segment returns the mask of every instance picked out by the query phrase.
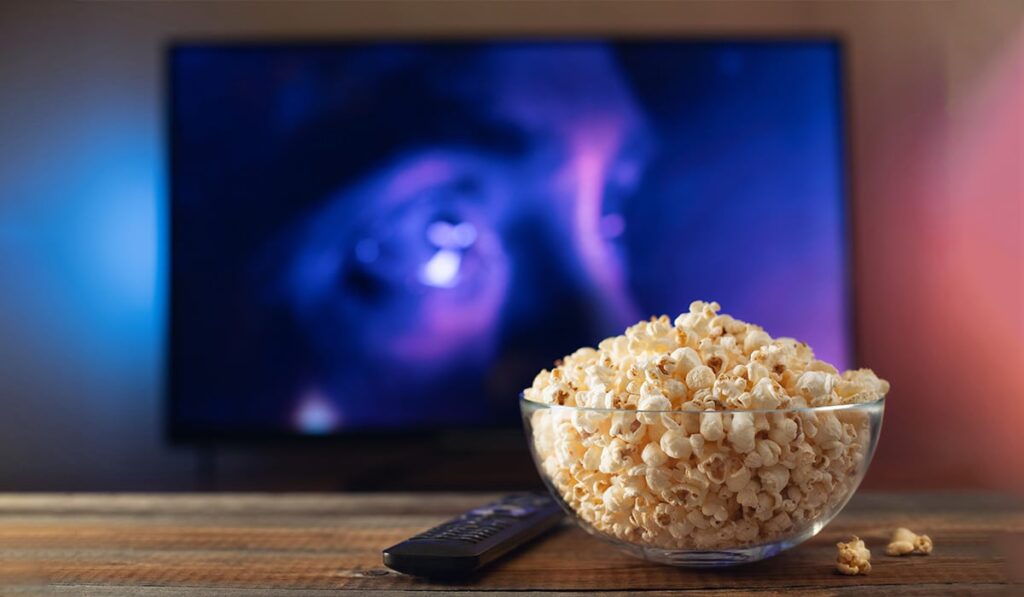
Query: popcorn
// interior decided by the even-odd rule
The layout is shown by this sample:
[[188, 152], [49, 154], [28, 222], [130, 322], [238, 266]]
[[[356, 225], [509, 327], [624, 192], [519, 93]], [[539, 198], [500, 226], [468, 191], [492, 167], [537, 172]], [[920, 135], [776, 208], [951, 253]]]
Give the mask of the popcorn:
[[771, 343], [771, 338], [767, 333], [760, 329], [756, 329], [746, 335], [743, 342], [743, 349], [745, 353], [749, 354], [764, 347]]
[[692, 452], [692, 445], [688, 437], [683, 430], [669, 430], [664, 433], [659, 441], [661, 450], [670, 457], [676, 459], [688, 459]]
[[614, 438], [603, 450], [601, 455], [599, 467], [600, 472], [608, 474], [619, 472], [633, 464], [632, 462], [629, 445], [618, 438]]
[[721, 413], [715, 412], [709, 412], [700, 414], [700, 431], [705, 440], [714, 442], [722, 439], [725, 434]]
[[918, 535], [906, 528], [901, 527], [895, 530], [889, 543], [886, 549], [886, 554], [892, 556], [900, 556], [910, 554], [918, 554], [927, 555], [931, 553], [933, 549], [933, 544], [931, 539], [926, 535]]
[[[635, 543], [666, 549], [713, 549], [758, 545], [790, 537], [837, 510], [853, 492], [870, 446], [869, 415], [861, 411], [806, 411], [806, 407], [866, 403], [882, 398], [890, 386], [867, 369], [839, 373], [832, 365], [816, 359], [808, 345], [789, 338], [774, 339], [761, 328], [719, 313], [719, 304], [695, 301], [686, 313], [672, 320], [665, 316], [634, 324], [625, 333], [569, 355], [553, 369], [540, 372], [523, 395], [527, 400], [552, 405], [605, 410], [538, 409], [529, 419], [539, 466], [566, 503], [595, 531]], [[851, 570], [868, 570], [867, 558], [850, 544], [844, 565]]]
[[732, 415], [730, 427], [728, 434], [728, 440], [737, 452], [745, 454], [751, 452], [755, 446], [755, 438], [756, 430], [754, 426], [754, 418], [752, 414], [748, 412], [739, 412]]
[[866, 574], [871, 570], [870, 557], [870, 552], [866, 547], [863, 541], [856, 536], [853, 536], [850, 542], [846, 543], [841, 542], [837, 543], [838, 553], [836, 564], [837, 569], [841, 574], [851, 575]]
[[644, 463], [651, 467], [661, 467], [667, 462], [668, 457], [658, 444], [652, 442], [647, 444], [643, 449], [641, 454], [641, 458]]
[[806, 398], [809, 404], [813, 406], [827, 405], [833, 403], [833, 389], [838, 380], [836, 376], [823, 371], [809, 370], [801, 374], [796, 383], [798, 392]]
[[699, 365], [690, 371], [686, 376], [686, 386], [692, 390], [698, 390], [712, 387], [715, 381], [715, 374], [709, 366], [703, 365]]

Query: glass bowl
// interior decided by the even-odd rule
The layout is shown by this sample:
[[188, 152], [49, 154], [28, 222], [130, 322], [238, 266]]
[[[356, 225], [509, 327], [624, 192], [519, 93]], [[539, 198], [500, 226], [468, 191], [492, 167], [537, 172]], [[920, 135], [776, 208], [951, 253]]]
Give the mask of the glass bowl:
[[841, 511], [860, 483], [871, 461], [883, 420], [884, 398], [860, 404], [767, 410], [696, 411], [650, 411], [572, 407], [532, 402], [520, 395], [520, 406], [534, 461], [549, 491], [584, 530], [635, 556], [656, 562], [680, 566], [717, 567], [756, 561], [776, 555], [814, 536]]

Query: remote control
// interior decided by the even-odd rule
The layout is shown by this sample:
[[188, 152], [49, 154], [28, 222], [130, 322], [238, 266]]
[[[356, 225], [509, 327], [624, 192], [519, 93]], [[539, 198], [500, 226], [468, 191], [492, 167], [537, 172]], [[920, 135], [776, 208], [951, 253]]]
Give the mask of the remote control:
[[546, 494], [528, 493], [511, 495], [473, 510], [384, 550], [383, 561], [387, 567], [411, 575], [429, 577], [450, 577], [467, 575], [552, 528], [562, 519], [563, 512], [553, 498]]

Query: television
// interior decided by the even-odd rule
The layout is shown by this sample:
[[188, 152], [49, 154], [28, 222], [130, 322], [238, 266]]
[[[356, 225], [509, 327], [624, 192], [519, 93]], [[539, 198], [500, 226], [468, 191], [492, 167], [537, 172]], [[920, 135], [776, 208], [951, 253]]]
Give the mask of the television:
[[517, 426], [519, 392], [556, 359], [652, 315], [683, 313], [694, 299], [717, 300], [727, 313], [810, 343], [819, 356], [842, 368], [852, 365], [845, 181], [841, 49], [834, 39], [608, 39], [254, 43], [177, 42], [169, 47], [170, 292], [167, 423], [172, 438], [185, 440], [398, 434]]

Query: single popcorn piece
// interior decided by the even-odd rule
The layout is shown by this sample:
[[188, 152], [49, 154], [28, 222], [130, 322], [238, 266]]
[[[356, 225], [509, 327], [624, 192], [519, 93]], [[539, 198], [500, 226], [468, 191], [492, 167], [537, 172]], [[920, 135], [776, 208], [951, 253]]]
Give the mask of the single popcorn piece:
[[718, 303], [694, 301], [687, 312], [673, 319], [662, 315], [629, 327], [624, 334], [602, 340], [596, 348], [583, 348], [557, 362], [553, 369], [541, 371], [523, 394], [525, 400], [564, 408], [538, 409], [529, 420], [539, 467], [566, 504], [593, 530], [626, 541], [664, 549], [715, 549], [759, 545], [787, 538], [817, 520], [829, 518], [849, 498], [863, 472], [871, 442], [871, 413], [867, 408], [808, 412], [807, 407], [855, 405], [880, 400], [890, 386], [868, 369], [843, 372], [816, 358], [808, 345], [790, 338], [773, 338], [761, 327], [721, 314]]
[[863, 541], [854, 535], [848, 543], [837, 542], [838, 554], [836, 564], [837, 569], [841, 574], [851, 575], [866, 574], [871, 571], [870, 556], [870, 552], [866, 547]]
[[895, 530], [889, 543], [886, 549], [886, 554], [892, 556], [901, 556], [911, 554], [918, 554], [927, 555], [931, 553], [933, 549], [933, 543], [929, 536], [925, 535], [918, 535], [906, 528], [900, 527]]

